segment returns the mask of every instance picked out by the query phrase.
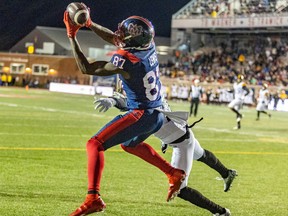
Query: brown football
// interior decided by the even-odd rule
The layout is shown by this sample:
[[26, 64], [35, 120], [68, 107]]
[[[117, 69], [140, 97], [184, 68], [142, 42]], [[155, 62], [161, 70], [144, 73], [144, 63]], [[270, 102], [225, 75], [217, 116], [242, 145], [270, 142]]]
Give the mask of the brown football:
[[86, 5], [82, 3], [78, 2], [73, 2], [69, 4], [66, 9], [68, 11], [69, 17], [74, 24], [77, 25], [83, 26], [89, 18], [89, 11]]

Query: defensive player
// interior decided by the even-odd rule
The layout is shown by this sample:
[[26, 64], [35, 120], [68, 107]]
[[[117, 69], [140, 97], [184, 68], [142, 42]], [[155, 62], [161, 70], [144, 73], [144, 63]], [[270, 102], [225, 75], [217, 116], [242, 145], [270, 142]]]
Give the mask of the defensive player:
[[[237, 175], [236, 170], [226, 168], [213, 153], [201, 147], [198, 141], [194, 136], [192, 131], [187, 124], [188, 113], [184, 112], [171, 112], [168, 105], [165, 100], [162, 108], [165, 115], [164, 122], [162, 126], [154, 135], [162, 140], [162, 152], [165, 153], [168, 145], [172, 146], [173, 150], [171, 162], [172, 166], [184, 170], [188, 176], [182, 184], [180, 192], [177, 197], [179, 197], [209, 211], [215, 215], [229, 216], [231, 214], [229, 210], [215, 203], [204, 196], [196, 190], [187, 186], [188, 184], [188, 178], [192, 168], [193, 160], [201, 161], [219, 173], [222, 177], [224, 181], [224, 191], [227, 192], [230, 188], [233, 181]], [[112, 98], [101, 98], [93, 102], [96, 104], [95, 109], [97, 109], [101, 112], [106, 112], [110, 107], [114, 106], [123, 111], [126, 111], [126, 98], [117, 93]], [[126, 151], [125, 145], [123, 148]]]
[[241, 120], [243, 116], [240, 112], [239, 112], [242, 107], [245, 97], [246, 96], [248, 95], [250, 91], [249, 90], [247, 87], [245, 82], [244, 81], [244, 75], [238, 75], [237, 80], [238, 81], [233, 84], [233, 90], [229, 91], [232, 92], [234, 92], [234, 98], [228, 105], [229, 108], [235, 113], [236, 113], [236, 118], [237, 126], [233, 128], [236, 129], [236, 130], [241, 128]]
[[164, 117], [162, 113], [155, 109], [163, 104], [160, 93], [161, 85], [159, 78], [159, 65], [157, 57], [155, 45], [153, 41], [154, 35], [154, 29], [152, 24], [145, 18], [138, 16], [133, 16], [129, 17], [120, 23], [116, 32], [110, 30], [89, 20], [87, 21], [86, 26], [88, 27], [104, 40], [120, 48], [112, 57], [110, 62], [102, 61], [89, 62], [83, 53], [76, 37], [77, 32], [81, 27], [73, 24], [70, 19], [67, 11], [65, 11], [63, 20], [66, 26], [68, 37], [78, 66], [82, 73], [92, 75], [104, 76], [118, 74], [123, 83], [123, 87], [127, 95], [127, 102], [129, 110], [123, 115], [116, 116], [113, 120], [108, 123], [88, 141], [86, 145], [88, 160], [88, 193], [83, 204], [72, 213], [71, 216], [80, 216], [102, 211], [105, 209], [106, 205], [100, 196], [100, 183], [104, 166], [104, 151], [116, 145], [121, 143], [128, 149], [130, 153], [135, 154], [163, 171], [168, 177], [170, 186], [168, 192], [167, 201], [171, 200], [178, 192], [182, 182], [185, 178], [185, 171], [174, 168], [167, 162], [150, 146], [143, 141], [159, 129], [163, 123]]
[[270, 98], [270, 94], [268, 88], [268, 84], [266, 83], [264, 83], [259, 91], [259, 95], [258, 95], [256, 111], [257, 111], [257, 117], [256, 119], [257, 121], [260, 120], [260, 113], [261, 113], [265, 114], [269, 116], [270, 119], [271, 115], [271, 114], [266, 111], [269, 103]]

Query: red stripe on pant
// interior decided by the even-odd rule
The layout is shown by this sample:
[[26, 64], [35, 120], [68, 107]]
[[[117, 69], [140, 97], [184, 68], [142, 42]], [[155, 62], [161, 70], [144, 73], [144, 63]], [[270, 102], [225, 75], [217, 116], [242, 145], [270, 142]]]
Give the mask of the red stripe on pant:
[[98, 134], [87, 142], [86, 146], [88, 161], [87, 167], [88, 177], [88, 191], [95, 191], [93, 190], [100, 191], [100, 184], [104, 167], [104, 149], [102, 145], [105, 141], [116, 134], [122, 130], [138, 121], [139, 118], [144, 114], [144, 110], [133, 110], [132, 112], [124, 116], [118, 120], [112, 123]]

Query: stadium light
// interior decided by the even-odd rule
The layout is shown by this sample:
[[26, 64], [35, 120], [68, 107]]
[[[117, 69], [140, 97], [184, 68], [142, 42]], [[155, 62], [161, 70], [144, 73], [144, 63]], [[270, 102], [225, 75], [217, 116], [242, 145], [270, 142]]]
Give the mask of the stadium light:
[[58, 73], [57, 72], [56, 70], [51, 68], [50, 70], [49, 68], [49, 73], [50, 75], [54, 75]]
[[3, 68], [3, 72], [8, 73], [10, 72], [10, 67], [6, 67], [8, 66], [4, 67]]
[[26, 67], [25, 69], [25, 73], [26, 73], [30, 74], [32, 71], [33, 70], [29, 67]]

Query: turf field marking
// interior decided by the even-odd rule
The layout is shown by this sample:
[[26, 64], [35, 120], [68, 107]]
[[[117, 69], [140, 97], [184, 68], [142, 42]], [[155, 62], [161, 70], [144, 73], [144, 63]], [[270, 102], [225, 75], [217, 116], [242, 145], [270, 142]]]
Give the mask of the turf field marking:
[[[60, 134], [40, 133], [26, 133], [0, 132], [0, 135], [19, 136], [31, 136], [36, 137], [34, 136], [51, 137], [88, 137], [86, 138], [93, 136], [90, 134]], [[211, 140], [219, 142], [238, 142], [243, 143], [241, 142], [248, 143], [253, 143], [257, 142], [257, 140], [249, 139], [241, 139], [225, 138], [221, 137], [223, 138], [198, 138], [199, 141], [211, 141]], [[287, 139], [283, 138], [283, 139], [280, 138], [275, 136], [274, 138], [272, 137], [267, 137], [258, 139], [258, 141], [273, 143], [287, 143]], [[160, 140], [157, 137], [153, 136], [151, 136], [150, 139], [156, 140]], [[3, 126], [11, 125], [12, 126], [12, 124], [0, 124]], [[66, 127], [74, 127], [69, 125]], [[27, 126], [32, 126], [29, 124], [27, 124]], [[16, 125], [14, 124], [13, 124], [14, 127]], [[23, 126], [26, 126], [24, 125], [20, 124]]]
[[[0, 150], [6, 150], [25, 151], [86, 151], [86, 149], [84, 148], [45, 148], [27, 147], [0, 147]], [[281, 155], [288, 156], [288, 153], [284, 152], [252, 152], [226, 151], [214, 151], [214, 153], [219, 154], [224, 154], [243, 155]], [[124, 150], [120, 149], [110, 149], [106, 151], [113, 152], [124, 152]], [[172, 152], [170, 149], [168, 152]], [[156, 152], [160, 152], [162, 151], [158, 151]]]
[[90, 137], [93, 135], [89, 134], [91, 135], [79, 134], [55, 134], [51, 135], [53, 134], [37, 133], [18, 133], [4, 132], [0, 132], [0, 135], [22, 136], [44, 136], [55, 137], [53, 136], [58, 137]]
[[254, 131], [249, 132], [247, 131], [241, 131], [237, 130], [237, 131], [230, 129], [232, 130], [227, 129], [215, 128], [211, 127], [207, 127], [197, 126], [197, 129], [206, 130], [220, 132], [234, 134], [237, 132], [237, 134], [246, 135], [250, 135], [258, 137], [267, 137], [275, 139], [273, 138], [279, 138], [279, 135], [275, 134], [273, 136], [270, 132], [269, 135], [266, 131], [266, 133], [259, 133], [258, 131], [256, 135]]
[[84, 148], [43, 148], [27, 147], [0, 147], [0, 150], [17, 150], [21, 151], [19, 150], [28, 151], [86, 151], [86, 149]]
[[[0, 135], [19, 136], [34, 136], [32, 137], [38, 136], [42, 136], [47, 137], [45, 136], [54, 137], [88, 137], [86, 138], [93, 136], [90, 134], [59, 134], [41, 133], [18, 133], [4, 132], [0, 132]], [[223, 138], [219, 139], [215, 138], [201, 138], [197, 140], [205, 141], [204, 140], [210, 141], [208, 140], [214, 140], [218, 142], [220, 141], [223, 142], [249, 142], [254, 143], [255, 141], [256, 140], [233, 139], [227, 139]], [[266, 142], [278, 142], [273, 139], [267, 139]], [[153, 136], [151, 136], [150, 139], [156, 140], [160, 140], [157, 137]], [[29, 126], [31, 126], [30, 124]], [[283, 140], [282, 142], [284, 142]]]
[[50, 112], [58, 112], [71, 114], [76, 115], [85, 115], [103, 118], [108, 116], [106, 116], [101, 114], [97, 114], [85, 112], [77, 111], [67, 110], [63, 110], [51, 108], [36, 106], [32, 106], [22, 105], [10, 103], [0, 102], [0, 105], [5, 105], [11, 107], [21, 107], [29, 109], [33, 109], [38, 110]]

